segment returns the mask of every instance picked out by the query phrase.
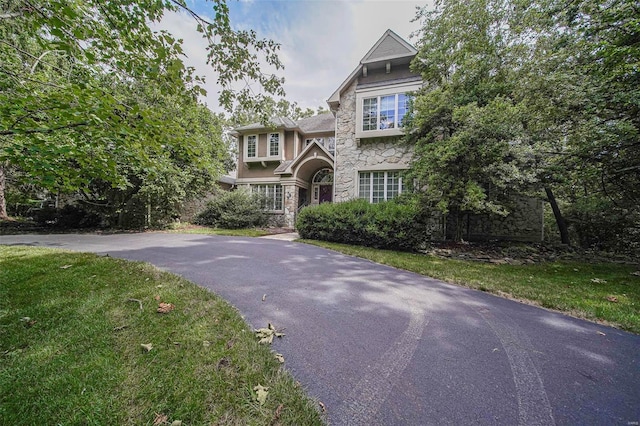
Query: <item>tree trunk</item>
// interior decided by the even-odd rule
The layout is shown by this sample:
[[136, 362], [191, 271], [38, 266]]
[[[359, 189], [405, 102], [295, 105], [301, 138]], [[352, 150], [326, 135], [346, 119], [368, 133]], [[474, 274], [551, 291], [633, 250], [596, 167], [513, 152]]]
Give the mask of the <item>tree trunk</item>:
[[6, 200], [5, 195], [6, 185], [5, 164], [0, 163], [0, 220], [8, 220], [10, 219], [7, 213], [6, 206]]
[[562, 215], [554, 195], [550, 187], [545, 187], [545, 191], [549, 202], [553, 211], [557, 226], [560, 233], [561, 242], [568, 245], [570, 244], [569, 235], [567, 225]]

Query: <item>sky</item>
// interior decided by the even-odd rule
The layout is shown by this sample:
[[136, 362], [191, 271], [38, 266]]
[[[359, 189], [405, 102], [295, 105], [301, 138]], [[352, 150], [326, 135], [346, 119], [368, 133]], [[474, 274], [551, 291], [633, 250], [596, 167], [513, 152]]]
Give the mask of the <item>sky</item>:
[[[259, 37], [271, 39], [281, 44], [279, 56], [285, 67], [277, 73], [285, 78], [286, 99], [305, 108], [327, 107], [326, 101], [356, 67], [360, 60], [387, 30], [391, 29], [413, 45], [417, 42], [409, 36], [420, 27], [419, 22], [411, 22], [416, 14], [416, 8], [427, 6], [427, 1], [405, 0], [228, 0], [232, 26], [237, 29], [253, 29]], [[212, 111], [221, 112], [217, 99], [216, 76], [205, 63], [205, 42], [195, 30], [195, 23], [184, 14], [167, 14], [159, 25], [184, 41], [183, 48], [187, 56], [185, 64], [196, 68], [198, 74], [205, 76], [208, 95], [204, 100]], [[201, 0], [186, 0], [190, 7], [202, 16], [212, 16], [212, 3]]]

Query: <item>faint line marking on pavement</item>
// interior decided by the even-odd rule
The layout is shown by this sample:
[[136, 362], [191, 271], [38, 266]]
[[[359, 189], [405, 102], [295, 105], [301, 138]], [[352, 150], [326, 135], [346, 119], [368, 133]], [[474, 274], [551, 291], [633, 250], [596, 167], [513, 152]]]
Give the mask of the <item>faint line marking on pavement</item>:
[[480, 309], [465, 302], [468, 306], [472, 306], [490, 327], [499, 340], [506, 353], [511, 369], [517, 395], [519, 425], [555, 425], [553, 414], [542, 380], [536, 367], [529, 354], [534, 351], [525, 335], [515, 326], [507, 325], [506, 321], [501, 321], [495, 318], [488, 309]]
[[387, 398], [395, 385], [395, 379], [405, 370], [412, 358], [424, 329], [428, 323], [424, 311], [412, 306], [410, 312], [410, 320], [407, 328], [393, 344], [366, 373], [353, 388], [338, 410], [335, 418], [340, 424], [359, 425], [368, 425], [375, 424], [374, 420], [381, 405]]

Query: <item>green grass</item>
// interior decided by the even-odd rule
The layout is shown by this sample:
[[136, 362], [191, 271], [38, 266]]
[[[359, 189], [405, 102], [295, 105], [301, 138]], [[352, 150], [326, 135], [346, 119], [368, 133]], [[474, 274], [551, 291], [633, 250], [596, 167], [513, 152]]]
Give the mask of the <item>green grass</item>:
[[[587, 263], [563, 261], [523, 265], [499, 265], [479, 262], [447, 259], [421, 254], [381, 250], [358, 246], [307, 240], [299, 240], [309, 243], [359, 257], [442, 280], [448, 282], [535, 304], [547, 308], [561, 311], [572, 316], [605, 323], [636, 333], [640, 334], [640, 277], [631, 274], [640, 268], [631, 266], [608, 263], [591, 264]], [[606, 299], [611, 296], [616, 297], [617, 303]]]
[[[64, 424], [103, 425], [152, 425], [158, 414], [167, 415], [168, 424], [179, 419], [186, 425], [214, 424], [235, 425], [267, 425], [271, 424], [310, 425], [322, 423], [316, 405], [281, 367], [268, 346], [261, 345], [235, 309], [215, 295], [177, 276], [160, 271], [148, 264], [131, 262], [89, 254], [80, 254], [41, 248], [0, 247], [0, 425]], [[258, 384], [270, 387], [265, 405], [257, 403], [253, 389]], [[157, 297], [163, 302], [175, 304], [175, 309], [166, 315], [157, 313]], [[153, 344], [153, 349], [147, 353], [140, 345]]]
[[230, 236], [253, 237], [259, 237], [271, 234], [267, 231], [262, 229], [253, 228], [243, 229], [223, 229], [205, 226], [194, 225], [186, 223], [184, 224], [173, 224], [171, 229], [164, 232], [193, 234], [216, 235]]

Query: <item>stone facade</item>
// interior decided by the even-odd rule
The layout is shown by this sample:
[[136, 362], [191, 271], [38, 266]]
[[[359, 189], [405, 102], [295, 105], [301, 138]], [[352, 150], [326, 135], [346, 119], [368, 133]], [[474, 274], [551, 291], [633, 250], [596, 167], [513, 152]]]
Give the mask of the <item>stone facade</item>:
[[[463, 218], [464, 227], [463, 232], [463, 239], [470, 241], [502, 240], [523, 241], [541, 241], [543, 237], [543, 204], [540, 199], [519, 197], [513, 201], [513, 208], [510, 214], [504, 218], [485, 215], [468, 215]], [[447, 237], [452, 238], [455, 232], [455, 223], [449, 219], [447, 226]]]
[[400, 142], [399, 137], [356, 139], [356, 79], [343, 93], [340, 98], [340, 107], [336, 114], [336, 158], [334, 174], [334, 201], [339, 202], [348, 200], [358, 196], [357, 189], [358, 184], [357, 179], [358, 171], [380, 170], [395, 170], [408, 168], [413, 152], [410, 147]]

